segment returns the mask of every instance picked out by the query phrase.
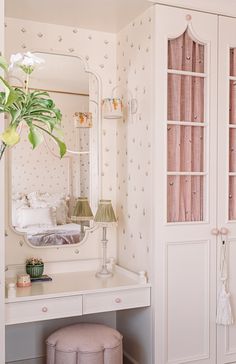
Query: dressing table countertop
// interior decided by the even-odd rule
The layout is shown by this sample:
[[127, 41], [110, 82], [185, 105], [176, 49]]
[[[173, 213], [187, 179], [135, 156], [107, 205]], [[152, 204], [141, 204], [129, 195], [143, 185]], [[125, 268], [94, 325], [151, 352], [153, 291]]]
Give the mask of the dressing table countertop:
[[[20, 288], [16, 288], [15, 295], [8, 297], [6, 289], [6, 324], [11, 324], [20, 323], [81, 315], [91, 313], [111, 311], [132, 308], [150, 306], [150, 295], [151, 285], [148, 283], [140, 283], [140, 276], [116, 265], [114, 277], [106, 278], [99, 278], [95, 276], [96, 271], [84, 271], [50, 274], [52, 281], [40, 282], [33, 282], [31, 287]], [[15, 280], [11, 278], [6, 278], [6, 285]]]

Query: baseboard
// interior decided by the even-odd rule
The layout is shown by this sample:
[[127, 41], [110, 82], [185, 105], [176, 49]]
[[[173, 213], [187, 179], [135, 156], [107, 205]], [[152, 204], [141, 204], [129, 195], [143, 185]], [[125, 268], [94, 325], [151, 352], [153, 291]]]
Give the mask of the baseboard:
[[12, 362], [8, 362], [5, 364], [45, 364], [45, 358], [41, 357], [40, 358], [36, 358], [26, 359]]
[[140, 364], [126, 352], [124, 350], [124, 364]]

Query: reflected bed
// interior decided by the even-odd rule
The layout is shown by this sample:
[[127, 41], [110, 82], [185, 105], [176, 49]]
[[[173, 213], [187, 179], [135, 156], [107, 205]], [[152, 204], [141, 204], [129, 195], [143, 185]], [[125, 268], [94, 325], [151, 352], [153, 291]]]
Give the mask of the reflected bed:
[[65, 245], [76, 244], [80, 242], [83, 238], [81, 235], [80, 226], [77, 224], [70, 223], [70, 224], [61, 225], [49, 227], [33, 227], [21, 229], [18, 229], [18, 231], [23, 232], [27, 234], [27, 238], [33, 246], [54, 246]]

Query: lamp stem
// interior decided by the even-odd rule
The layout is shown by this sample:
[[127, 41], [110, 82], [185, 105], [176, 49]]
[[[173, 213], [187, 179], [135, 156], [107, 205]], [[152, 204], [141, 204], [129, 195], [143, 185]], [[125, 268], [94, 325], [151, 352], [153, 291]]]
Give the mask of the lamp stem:
[[108, 242], [106, 238], [107, 229], [106, 225], [104, 228], [103, 226], [103, 231], [102, 244], [103, 254], [102, 271], [106, 271], [107, 270], [106, 266], [107, 260], [107, 242]]
[[106, 236], [107, 231], [107, 227], [105, 226], [103, 226], [103, 235], [102, 239], [103, 241], [107, 241]]
[[95, 275], [98, 277], [102, 277], [106, 278], [107, 277], [111, 277], [112, 275], [112, 273], [108, 271], [107, 266], [107, 245], [108, 241], [106, 236], [107, 234], [107, 226], [103, 226], [102, 243], [102, 265], [101, 270]]

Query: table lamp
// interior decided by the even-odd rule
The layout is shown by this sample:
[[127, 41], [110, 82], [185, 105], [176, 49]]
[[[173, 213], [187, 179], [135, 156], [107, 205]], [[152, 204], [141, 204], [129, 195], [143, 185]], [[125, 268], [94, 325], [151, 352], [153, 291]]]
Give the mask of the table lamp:
[[73, 213], [73, 214], [71, 217], [72, 222], [79, 223], [80, 223], [81, 227], [81, 233], [84, 234], [84, 226], [87, 224], [85, 223], [93, 219], [93, 214], [90, 206], [88, 200], [88, 198], [84, 197], [79, 197], [77, 200]]
[[101, 239], [102, 245], [102, 252], [103, 250], [102, 259], [102, 267], [100, 271], [96, 273], [97, 278], [98, 277], [102, 277], [107, 278], [112, 276], [112, 272], [108, 270], [106, 265], [107, 261], [107, 243], [108, 241], [106, 236], [107, 234], [107, 229], [108, 225], [117, 221], [116, 218], [111, 202], [111, 200], [100, 200], [99, 203], [97, 211], [95, 216], [94, 221], [102, 226], [103, 230], [102, 241]]

